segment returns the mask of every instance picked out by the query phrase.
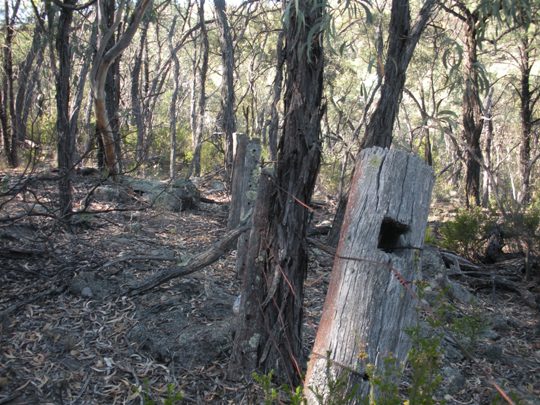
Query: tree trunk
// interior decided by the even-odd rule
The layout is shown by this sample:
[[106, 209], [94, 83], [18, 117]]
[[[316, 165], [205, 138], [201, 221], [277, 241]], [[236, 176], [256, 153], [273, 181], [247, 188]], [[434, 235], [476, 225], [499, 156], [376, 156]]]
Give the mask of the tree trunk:
[[199, 75], [199, 95], [196, 116], [196, 125], [193, 140], [193, 144], [194, 150], [193, 155], [193, 159], [190, 170], [190, 176], [193, 175], [197, 177], [201, 175], [201, 149], [203, 140], [204, 122], [206, 107], [206, 78], [208, 70], [209, 47], [208, 34], [205, 22], [204, 10], [205, 0], [199, 0], [199, 7], [198, 11], [201, 34], [201, 65]]
[[[82, 65], [77, 75], [78, 76], [78, 80], [73, 101], [71, 104], [70, 123], [70, 132], [73, 133], [75, 145], [73, 149], [73, 165], [76, 166], [81, 164], [87, 152], [86, 147], [82, 145], [82, 155], [78, 155], [78, 150], [81, 150], [81, 147], [77, 148], [77, 144], [81, 138], [79, 132], [79, 117], [85, 95], [85, 87], [88, 80], [88, 77], [91, 64], [91, 57], [94, 51], [97, 37], [97, 26], [93, 24], [91, 32], [89, 44], [83, 54], [81, 55], [83, 59]], [[91, 97], [88, 105], [91, 105]]]
[[[113, 145], [117, 170], [117, 174], [123, 171], [122, 164], [121, 141], [119, 130], [119, 116], [118, 116], [120, 100], [120, 61], [121, 53], [112, 62], [106, 74], [105, 87], [105, 99], [107, 114], [109, 120], [109, 124], [113, 141]], [[107, 22], [108, 27], [112, 28], [115, 23], [115, 10], [116, 0], [104, 0]], [[115, 44], [117, 35], [119, 37], [120, 23], [110, 37], [106, 50], [111, 49]]]
[[72, 211], [72, 190], [73, 158], [75, 146], [75, 134], [71, 132], [69, 107], [70, 103], [71, 57], [70, 38], [71, 26], [73, 18], [73, 11], [69, 6], [75, 5], [75, 0], [65, 0], [64, 5], [67, 6], [61, 8], [58, 24], [58, 31], [56, 37], [56, 49], [58, 56], [58, 67], [56, 81], [56, 92], [57, 118], [56, 127], [58, 134], [58, 156], [60, 212], [62, 217], [68, 216]]
[[520, 158], [521, 190], [519, 196], [519, 202], [525, 206], [529, 204], [531, 197], [530, 183], [531, 169], [531, 145], [532, 123], [533, 119], [531, 104], [530, 75], [531, 71], [530, 56], [530, 43], [526, 32], [521, 36], [521, 42], [519, 47], [520, 59], [520, 95], [519, 93], [520, 105], [521, 133]]
[[[384, 80], [381, 90], [380, 98], [366, 127], [366, 131], [361, 144], [361, 149], [369, 148], [375, 146], [390, 147], [392, 140], [392, 132], [406, 78], [407, 69], [421, 35], [432, 14], [436, 0], [425, 0], [414, 26], [410, 27], [410, 9], [408, 0], [392, 0], [388, 51], [384, 67]], [[342, 196], [341, 195], [328, 239], [331, 245], [335, 246], [338, 240], [345, 213], [349, 192]], [[352, 175], [354, 178], [354, 168]]]
[[473, 204], [480, 205], [480, 184], [481, 164], [482, 154], [480, 144], [483, 122], [479, 90], [477, 66], [478, 62], [477, 53], [478, 40], [476, 27], [477, 19], [474, 14], [468, 13], [465, 25], [465, 46], [464, 77], [465, 87], [463, 95], [463, 132], [466, 143], [466, 203], [468, 207]]
[[272, 161], [276, 161], [277, 157], [277, 150], [279, 126], [279, 119], [278, 104], [281, 97], [283, 78], [283, 67], [285, 58], [284, 41], [285, 32], [282, 30], [278, 35], [276, 47], [276, 71], [273, 86], [273, 95], [271, 107], [271, 113], [268, 134], [268, 139], [270, 158]]
[[219, 28], [222, 63], [221, 107], [218, 116], [218, 126], [225, 137], [225, 167], [230, 179], [232, 174], [233, 158], [233, 134], [236, 130], [235, 105], [234, 76], [234, 48], [228, 20], [226, 13], [226, 7], [225, 0], [214, 0], [214, 5], [216, 10], [217, 24]]
[[[261, 150], [261, 144], [259, 139], [253, 139], [248, 142], [245, 155], [240, 189], [239, 194], [236, 199], [240, 201], [239, 214], [239, 223], [243, 221], [252, 214], [256, 200], [260, 174], [259, 169]], [[249, 234], [245, 231], [239, 238], [237, 243], [236, 270], [237, 277], [243, 278], [246, 268], [247, 252], [249, 240]]]
[[361, 145], [362, 149], [374, 146], [389, 147], [392, 142], [392, 135], [393, 127], [402, 95], [405, 82], [407, 69], [421, 35], [432, 13], [436, 0], [426, 0], [419, 14], [418, 20], [412, 28], [410, 22], [410, 12], [409, 1], [393, 0], [391, 12], [388, 49], [384, 69], [384, 79], [379, 100], [366, 128], [366, 133]]
[[13, 70], [13, 41], [15, 33], [15, 20], [20, 4], [20, 0], [16, 1], [13, 11], [10, 16], [9, 0], [4, 0], [4, 16], [5, 18], [4, 25], [5, 34], [3, 47], [4, 49], [4, 78], [3, 111], [5, 123], [4, 128], [4, 139], [8, 163], [13, 167], [17, 167], [19, 163], [18, 158], [18, 138], [16, 130], [17, 114], [15, 108], [15, 99], [14, 90], [15, 80]]
[[492, 187], [491, 177], [493, 176], [492, 172], [491, 152], [494, 135], [493, 120], [492, 121], [493, 111], [493, 87], [491, 87], [485, 101], [483, 111], [484, 116], [483, 131], [485, 135], [484, 162], [485, 164], [482, 191], [482, 206], [487, 208], [489, 205], [489, 199]]
[[17, 112], [15, 126], [18, 140], [22, 142], [26, 139], [26, 131], [27, 119], [31, 104], [30, 102], [35, 82], [34, 77], [31, 75], [35, 60], [39, 66], [43, 55], [44, 43], [43, 39], [44, 35], [42, 23], [36, 21], [32, 39], [32, 44], [20, 69], [18, 77], [18, 88], [15, 103], [15, 108]]
[[261, 182], [261, 186], [272, 187], [271, 196], [259, 201], [254, 213], [254, 223], [249, 242], [246, 271], [237, 330], [234, 342], [230, 369], [236, 375], [250, 372], [256, 368], [265, 372], [273, 370], [280, 379], [287, 380], [292, 387], [299, 384], [303, 360], [302, 352], [303, 288], [308, 262], [305, 236], [309, 214], [309, 206], [320, 162], [320, 121], [322, 114], [323, 59], [322, 40], [325, 10], [320, 3], [317, 8], [312, 0], [301, 0], [291, 3], [285, 20], [287, 75], [284, 102], [284, 126], [279, 151], [275, 177], [270, 180], [267, 174]]
[[434, 176], [432, 170], [420, 159], [406, 152], [377, 148], [370, 148], [360, 153], [351, 187], [351, 193], [322, 316], [307, 371], [304, 391], [307, 395], [308, 403], [317, 403], [313, 390], [329, 400], [327, 366], [335, 379], [345, 378], [348, 390], [357, 389], [354, 399], [350, 403], [357, 403], [369, 393], [370, 385], [367, 381], [367, 363], [373, 364], [380, 369], [387, 357], [392, 356], [403, 364], [411, 345], [406, 330], [413, 325], [416, 315], [414, 305], [416, 296], [413, 290], [414, 280], [419, 270], [419, 256], [423, 243]]
[[[144, 160], [144, 139], [145, 135], [144, 126], [144, 122], [142, 108], [140, 97], [140, 84], [143, 55], [147, 32], [148, 30], [150, 20], [148, 17], [144, 22], [141, 31], [141, 35], [138, 50], [133, 63], [133, 68], [131, 74], [131, 78], [132, 82], [131, 87], [131, 93], [132, 113], [137, 132], [136, 155], [137, 164], [142, 164]], [[171, 33], [175, 31], [172, 29]]]
[[[113, 35], [120, 22], [119, 20], [115, 20], [112, 26], [108, 27], [107, 23], [104, 0], [98, 0], [97, 4], [99, 23], [102, 31], [99, 42], [92, 70], [92, 92], [94, 99], [94, 103], [96, 118], [96, 130], [100, 137], [103, 144], [105, 163], [110, 174], [114, 176], [120, 172], [120, 165], [116, 148], [116, 141], [113, 128], [109, 119], [106, 102], [106, 82], [109, 70], [112, 65], [130, 43], [143, 16], [151, 3], [151, 0], [140, 0], [136, 5], [128, 25], [126, 29], [113, 46], [109, 48], [109, 40]], [[121, 8], [126, 4], [121, 3]], [[116, 13], [120, 16], [122, 12]]]
[[180, 89], [180, 62], [176, 50], [173, 45], [173, 35], [176, 25], [176, 17], [174, 18], [168, 40], [169, 42], [169, 49], [173, 63], [173, 74], [174, 86], [169, 109], [170, 129], [170, 143], [169, 178], [172, 179], [176, 178], [176, 165], [177, 133], [177, 111], [178, 97]]

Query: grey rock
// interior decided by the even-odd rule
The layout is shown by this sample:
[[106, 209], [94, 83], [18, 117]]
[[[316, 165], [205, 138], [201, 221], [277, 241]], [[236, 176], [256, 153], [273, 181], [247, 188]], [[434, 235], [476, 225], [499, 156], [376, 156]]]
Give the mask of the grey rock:
[[160, 208], [170, 211], [176, 212], [194, 208], [198, 206], [200, 198], [200, 194], [196, 187], [190, 180], [182, 179], [177, 179], [171, 182], [164, 182], [156, 180], [138, 179], [127, 177], [123, 177], [121, 181], [125, 186], [129, 187], [144, 200], [148, 203]]
[[425, 246], [422, 252], [421, 264], [422, 278], [427, 279], [433, 279], [438, 275], [446, 273], [446, 267], [442, 258], [437, 248], [429, 246]]
[[81, 296], [87, 298], [92, 298], [94, 295], [92, 289], [89, 287], [84, 287], [81, 292]]
[[444, 357], [450, 362], [460, 362], [465, 358], [462, 352], [458, 349], [458, 345], [456, 343], [451, 337], [447, 335], [444, 338], [441, 343], [441, 347], [443, 351]]
[[449, 279], [445, 274], [438, 274], [434, 279], [432, 283], [430, 283], [434, 290], [439, 291], [444, 291], [450, 299], [458, 301], [462, 303], [468, 304], [474, 301], [474, 296], [466, 289], [458, 283]]
[[481, 349], [482, 353], [488, 360], [493, 361], [499, 361], [502, 359], [503, 355], [503, 351], [502, 347], [496, 344], [487, 344]]
[[465, 384], [466, 380], [464, 376], [462, 375], [460, 371], [452, 367], [446, 366], [441, 369], [441, 374], [444, 380], [445, 391], [449, 394], [454, 394], [462, 390]]
[[215, 180], [211, 182], [210, 187], [210, 192], [220, 192], [225, 190], [225, 186], [223, 182], [216, 180]]
[[510, 330], [511, 328], [507, 318], [498, 316], [500, 317], [494, 317], [491, 321], [491, 327], [492, 327], [494, 331], [502, 332]]
[[492, 340], [496, 340], [500, 339], [500, 335], [495, 331], [493, 329], [489, 329], [489, 328], [484, 330], [480, 333], [480, 337]]
[[72, 278], [69, 284], [68, 288], [71, 293], [75, 295], [87, 298], [96, 298], [100, 299], [109, 296], [118, 291], [118, 283], [110, 279], [105, 279], [97, 275], [93, 272], [82, 272]]
[[127, 202], [132, 199], [129, 195], [121, 186], [117, 185], [104, 185], [97, 187], [94, 191], [94, 198], [101, 201], [122, 203]]

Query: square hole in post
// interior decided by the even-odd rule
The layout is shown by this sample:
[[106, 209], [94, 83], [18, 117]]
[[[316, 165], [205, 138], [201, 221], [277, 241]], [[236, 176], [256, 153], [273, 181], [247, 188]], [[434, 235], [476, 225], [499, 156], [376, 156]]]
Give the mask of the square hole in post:
[[389, 217], [385, 217], [382, 221], [378, 239], [378, 249], [379, 249], [388, 253], [393, 253], [394, 251], [404, 247], [402, 246], [403, 242], [403, 238], [400, 237], [407, 233], [410, 229], [408, 225], [399, 222]]

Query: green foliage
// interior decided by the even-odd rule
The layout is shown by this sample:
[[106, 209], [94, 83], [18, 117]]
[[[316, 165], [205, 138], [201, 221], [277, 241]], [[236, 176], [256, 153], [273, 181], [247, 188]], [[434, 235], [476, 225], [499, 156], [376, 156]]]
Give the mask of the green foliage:
[[279, 389], [274, 386], [273, 379], [274, 372], [272, 369], [269, 373], [265, 374], [259, 374], [255, 372], [252, 373], [252, 377], [255, 382], [259, 385], [263, 392], [264, 396], [264, 405], [271, 405], [277, 401], [279, 394]]
[[207, 173], [212, 171], [222, 166], [224, 159], [223, 152], [219, 150], [214, 144], [208, 142], [204, 142], [201, 148], [201, 173]]
[[[473, 350], [477, 344], [482, 332], [485, 331], [488, 326], [480, 311], [471, 306], [467, 314], [455, 305], [451, 303], [446, 290], [442, 289], [434, 300], [434, 302], [431, 307], [431, 314], [426, 319], [430, 327], [434, 330], [445, 330], [451, 333], [461, 347], [468, 351]], [[420, 282], [416, 284], [418, 288], [418, 295], [421, 299], [424, 298], [424, 290], [427, 285]], [[419, 330], [412, 330], [409, 333], [414, 343], [419, 337]], [[424, 349], [431, 349], [427, 345]]]
[[437, 242], [433, 229], [429, 226], [426, 228], [424, 239], [424, 244], [433, 245], [435, 245]]
[[442, 356], [440, 351], [441, 339], [440, 335], [423, 336], [418, 326], [409, 330], [408, 333], [412, 341], [412, 347], [409, 353], [408, 360], [410, 365], [411, 375], [411, 383], [408, 391], [409, 401], [410, 404], [419, 404], [428, 405], [438, 403], [433, 398], [442, 381], [442, 378], [439, 372], [441, 365], [441, 360]]
[[378, 372], [372, 364], [368, 365], [367, 369], [367, 373], [369, 377], [370, 387], [369, 404], [386, 405], [398, 405], [403, 404], [399, 394], [399, 387], [397, 383], [402, 374], [400, 364], [392, 355], [384, 359], [382, 369]]
[[470, 314], [464, 315], [454, 318], [449, 325], [449, 330], [453, 332], [455, 336], [464, 348], [469, 351], [473, 350], [477, 344], [482, 332], [486, 330], [488, 326], [485, 320], [478, 311], [474, 311]]
[[182, 391], [178, 390], [176, 386], [171, 383], [167, 385], [167, 389], [165, 397], [160, 399], [158, 402], [152, 399], [149, 393], [150, 389], [148, 380], [145, 380], [144, 385], [145, 389], [142, 393], [143, 405], [176, 405], [180, 404], [183, 400], [183, 395]]
[[471, 258], [478, 249], [484, 238], [485, 231], [488, 225], [488, 216], [482, 212], [480, 208], [475, 208], [468, 210], [460, 210], [454, 219], [443, 224], [440, 230], [442, 246], [446, 248], [457, 252]]
[[540, 224], [540, 204], [535, 203], [528, 208], [520, 212], [509, 215], [506, 219], [503, 225], [504, 230], [503, 231], [506, 237], [528, 237], [526, 238], [534, 237]]
[[[351, 370], [343, 369], [341, 373], [336, 373], [332, 366], [332, 360], [327, 352], [325, 373], [327, 385], [322, 391], [317, 387], [308, 387], [315, 396], [316, 403], [323, 405], [340, 405], [355, 402], [367, 405], [433, 404], [437, 403], [433, 397], [442, 380], [439, 371], [441, 364], [441, 358], [440, 347], [441, 339], [439, 335], [422, 336], [419, 326], [408, 331], [412, 342], [412, 347], [408, 355], [411, 373], [410, 374], [411, 382], [405, 399], [399, 389], [399, 381], [403, 376], [401, 365], [397, 359], [391, 355], [385, 358], [382, 365], [378, 368], [371, 364], [366, 365], [366, 373], [370, 386], [370, 392], [366, 397], [358, 398], [358, 385], [351, 386], [350, 380]], [[280, 394], [287, 394], [291, 404], [305, 404], [306, 400], [301, 387], [292, 390], [286, 385], [276, 387], [273, 383], [273, 372], [266, 374], [253, 373], [253, 378], [264, 392], [264, 405], [270, 405], [279, 403]]]

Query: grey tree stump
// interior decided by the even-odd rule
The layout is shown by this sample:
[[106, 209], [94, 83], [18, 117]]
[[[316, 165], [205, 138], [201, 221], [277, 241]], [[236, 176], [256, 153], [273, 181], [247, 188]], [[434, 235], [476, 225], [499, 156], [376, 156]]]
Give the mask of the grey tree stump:
[[391, 356], [403, 363], [410, 348], [410, 341], [405, 329], [413, 325], [416, 317], [414, 288], [413, 282], [420, 270], [419, 258], [423, 243], [433, 182], [432, 169], [417, 157], [402, 151], [374, 148], [361, 151], [357, 164], [324, 308], [310, 360], [305, 381], [305, 390], [309, 403], [317, 403], [312, 389], [324, 395], [328, 386], [327, 364], [334, 377], [345, 376], [350, 389], [357, 387], [357, 396], [351, 403], [357, 403], [370, 392], [365, 369], [368, 363], [374, 364], [376, 368], [382, 365], [385, 358]]

